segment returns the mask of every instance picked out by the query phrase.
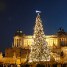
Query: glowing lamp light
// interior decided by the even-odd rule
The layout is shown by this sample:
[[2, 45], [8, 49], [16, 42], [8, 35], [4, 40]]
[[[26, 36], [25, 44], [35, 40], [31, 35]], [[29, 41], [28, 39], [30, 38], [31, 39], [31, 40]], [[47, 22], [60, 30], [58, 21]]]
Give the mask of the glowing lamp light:
[[36, 9], [36, 13], [40, 14], [42, 12], [37, 10]]

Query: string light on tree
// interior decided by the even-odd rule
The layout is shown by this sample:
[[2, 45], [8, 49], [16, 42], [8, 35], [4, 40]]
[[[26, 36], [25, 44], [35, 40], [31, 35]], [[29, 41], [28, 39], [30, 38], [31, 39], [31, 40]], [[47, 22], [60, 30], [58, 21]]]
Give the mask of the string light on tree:
[[44, 34], [42, 22], [40, 16], [41, 11], [36, 11], [37, 15], [35, 23], [34, 32], [33, 36], [34, 42], [31, 46], [31, 51], [29, 57], [29, 62], [33, 62], [46, 61], [50, 61], [50, 51], [48, 47], [47, 46], [47, 42], [45, 40], [45, 34]]

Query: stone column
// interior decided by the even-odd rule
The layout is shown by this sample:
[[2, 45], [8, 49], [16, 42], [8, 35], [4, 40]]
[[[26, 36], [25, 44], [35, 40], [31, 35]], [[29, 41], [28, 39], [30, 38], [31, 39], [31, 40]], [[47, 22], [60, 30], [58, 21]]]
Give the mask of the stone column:
[[67, 67], [67, 63], [66, 66]]
[[52, 63], [51, 65], [50, 63], [50, 67], [53, 67]]
[[8, 67], [7, 63], [6, 66], [7, 67]]
[[22, 67], [19, 65], [17, 65], [17, 67]]
[[13, 65], [10, 66], [13, 67]]
[[45, 64], [45, 67], [48, 67], [48, 64]]
[[3, 66], [4, 67], [4, 63]]
[[61, 67], [61, 64], [57, 64], [57, 67]]

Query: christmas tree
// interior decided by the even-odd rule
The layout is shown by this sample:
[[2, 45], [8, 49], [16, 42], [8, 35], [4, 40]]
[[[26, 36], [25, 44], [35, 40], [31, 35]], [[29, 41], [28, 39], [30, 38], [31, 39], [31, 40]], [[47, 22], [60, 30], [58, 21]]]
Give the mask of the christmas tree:
[[40, 13], [38, 10], [36, 20], [35, 24], [33, 37], [34, 41], [34, 42], [31, 46], [31, 51], [29, 57], [29, 62], [33, 62], [46, 61], [50, 61], [50, 51], [48, 47], [47, 46], [47, 42], [45, 40], [45, 35], [43, 29], [42, 21], [41, 20], [39, 12]]

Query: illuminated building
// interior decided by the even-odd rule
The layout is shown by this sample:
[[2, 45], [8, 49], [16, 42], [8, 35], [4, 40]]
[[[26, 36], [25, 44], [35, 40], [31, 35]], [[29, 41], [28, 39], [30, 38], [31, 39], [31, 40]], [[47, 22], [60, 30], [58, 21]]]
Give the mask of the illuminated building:
[[[12, 44], [12, 48], [6, 48], [5, 53], [5, 57], [7, 57], [7, 63], [9, 58], [13, 58], [13, 60], [15, 64], [15, 58], [12, 57], [14, 57], [15, 54], [16, 60], [16, 64], [17, 62], [18, 64], [17, 59], [19, 62], [21, 57], [21, 62], [18, 63], [25, 63], [27, 61], [27, 57], [29, 54], [30, 50], [29, 50], [31, 45], [34, 41], [33, 40], [33, 36], [31, 35], [26, 35], [20, 32], [20, 29], [18, 34], [17, 32], [16, 32], [13, 38], [14, 38], [14, 43]], [[46, 35], [46, 40], [48, 44], [49, 48], [50, 46], [51, 52], [51, 61], [54, 62], [62, 64], [66, 64], [67, 62], [67, 34], [61, 27], [56, 34], [52, 35]], [[1, 53], [1, 58], [2, 58], [6, 61], [2, 56], [2, 55]], [[21, 40], [20, 41], [20, 42], [17, 41]], [[12, 59], [9, 60], [12, 61]], [[21, 33], [21, 37], [20, 35]], [[22, 42], [22, 46], [21, 44]]]
[[[12, 46], [11, 48], [6, 48], [5, 53], [5, 57], [2, 56], [2, 53], [0, 53], [0, 63], [7, 64], [17, 64], [17, 65], [26, 63], [28, 60], [28, 58], [30, 51], [31, 46], [34, 41], [33, 39], [33, 35], [28, 35], [22, 34], [24, 33], [20, 30], [17, 30], [15, 34], [14, 34]], [[51, 62], [53, 64], [56, 64], [57, 62], [58, 66], [58, 67], [62, 67], [59, 65], [64, 64], [66, 64], [67, 66], [67, 34], [64, 30], [63, 28], [60, 28], [56, 34], [52, 35], [44, 35], [45, 37], [45, 39], [48, 44], [47, 46], [50, 47], [51, 52], [50, 55], [51, 57], [49, 65], [50, 64], [51, 66]]]
[[[60, 29], [59, 30], [56, 34], [52, 35], [48, 35], [44, 36], [47, 38], [45, 38], [48, 44], [48, 47], [49, 45], [52, 49], [54, 47], [52, 46], [60, 47], [58, 46], [63, 46], [67, 45], [67, 33], [65, 32], [64, 31], [62, 28]], [[15, 33], [18, 34], [13, 37], [14, 39], [14, 43], [13, 41], [12, 47], [19, 47], [27, 49], [30, 48], [31, 44], [35, 41], [33, 41], [33, 36], [31, 35], [24, 35], [24, 34], [20, 32], [20, 30]], [[20, 35], [21, 33], [21, 37]]]

